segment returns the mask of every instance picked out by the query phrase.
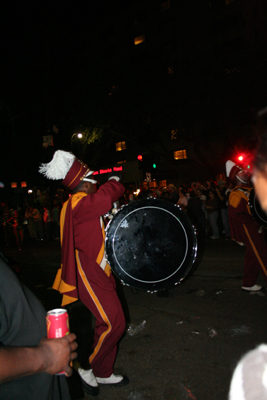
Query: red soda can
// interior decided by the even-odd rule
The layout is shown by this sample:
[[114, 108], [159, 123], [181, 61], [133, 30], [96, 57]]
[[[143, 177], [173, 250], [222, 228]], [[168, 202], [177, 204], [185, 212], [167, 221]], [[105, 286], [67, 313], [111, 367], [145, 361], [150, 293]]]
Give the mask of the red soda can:
[[[51, 339], [54, 338], [60, 338], [65, 336], [69, 334], [70, 333], [69, 326], [69, 319], [67, 310], [59, 308], [60, 309], [54, 309], [47, 312], [46, 320], [47, 328], [47, 338]], [[61, 372], [56, 375], [61, 375], [65, 373], [64, 371]]]
[[58, 309], [54, 309], [47, 312], [46, 320], [47, 326], [47, 338], [60, 338], [65, 336], [69, 334], [70, 333], [69, 328], [69, 319], [68, 315], [67, 310], [59, 308]]

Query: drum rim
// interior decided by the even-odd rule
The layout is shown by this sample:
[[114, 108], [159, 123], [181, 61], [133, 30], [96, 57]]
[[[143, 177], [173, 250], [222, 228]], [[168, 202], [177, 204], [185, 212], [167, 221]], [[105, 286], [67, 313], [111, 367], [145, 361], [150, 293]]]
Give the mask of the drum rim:
[[[114, 216], [108, 223], [105, 230], [106, 231], [105, 244], [105, 251], [107, 262], [110, 264], [112, 272], [116, 275], [123, 285], [135, 288], [139, 290], [144, 290], [150, 293], [157, 292], [164, 289], [161, 283], [166, 282], [166, 287], [173, 287], [181, 283], [186, 278], [197, 258], [198, 244], [196, 230], [187, 214], [182, 209], [180, 206], [169, 202], [163, 199], [159, 199], [154, 197], [147, 197], [128, 204], [122, 205], [121, 209]], [[183, 261], [179, 265], [175, 272], [165, 278], [155, 281], [144, 281], [131, 276], [128, 272], [121, 268], [119, 263], [114, 259], [113, 254], [110, 254], [110, 246], [114, 250], [115, 237], [114, 232], [111, 232], [113, 225], [113, 219], [117, 220], [119, 214], [126, 212], [130, 207], [130, 210], [128, 214], [122, 216], [121, 220], [118, 221], [118, 227], [114, 228], [116, 230], [121, 226], [121, 221], [131, 214], [143, 208], [154, 208], [169, 213], [179, 224], [186, 239], [186, 250], [183, 256]], [[182, 269], [182, 273], [178, 277], [180, 269]], [[182, 222], [178, 219], [183, 216]], [[138, 206], [144, 202], [144, 206]], [[179, 216], [175, 213], [177, 211], [179, 211]], [[171, 208], [173, 208], [173, 213], [171, 212]], [[110, 236], [114, 234], [114, 238]], [[160, 204], [165, 206], [160, 207]], [[154, 284], [155, 287], [151, 288]]]
[[[120, 263], [119, 263], [115, 253], [114, 248], [115, 237], [112, 238], [112, 244], [111, 244], [116, 261], [121, 270], [130, 278], [136, 281], [143, 283], [151, 284], [155, 283], [159, 283], [168, 279], [172, 279], [170, 278], [177, 273], [179, 269], [183, 266], [185, 260], [188, 254], [188, 239], [187, 235], [185, 235], [186, 243], [186, 249], [185, 254], [181, 263], [179, 266], [172, 274], [165, 278], [160, 280], [154, 281], [144, 281], [136, 278], [130, 275], [122, 268]], [[167, 210], [159, 207], [151, 206], [146, 206], [148, 207], [143, 207], [136, 209], [132, 210], [129, 214], [125, 215], [116, 228], [114, 232], [114, 236], [116, 236], [116, 232], [120, 227], [121, 223], [124, 219], [128, 217], [134, 212], [139, 211], [145, 208], [151, 208], [158, 209], [164, 212], [167, 212], [173, 216], [179, 223], [182, 228], [184, 233], [186, 232], [184, 227], [181, 223], [176, 216]]]
[[[249, 202], [249, 207], [254, 218], [259, 224], [263, 223], [264, 226], [267, 226], [267, 214], [262, 209], [258, 200], [256, 192], [254, 188], [250, 191]], [[258, 209], [256, 206], [256, 201], [259, 206], [259, 210], [262, 212], [260, 213], [259, 214]], [[261, 213], [264, 215], [266, 215], [266, 221], [261, 215]]]

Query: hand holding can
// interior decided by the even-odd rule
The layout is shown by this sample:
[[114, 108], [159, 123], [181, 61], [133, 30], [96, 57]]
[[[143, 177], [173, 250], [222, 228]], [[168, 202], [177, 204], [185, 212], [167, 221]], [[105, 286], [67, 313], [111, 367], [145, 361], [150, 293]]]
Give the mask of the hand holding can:
[[[47, 312], [46, 320], [47, 326], [47, 338], [50, 339], [61, 338], [67, 335], [69, 335], [70, 332], [69, 327], [69, 319], [68, 314], [66, 309], [58, 308], [59, 309], [54, 309]], [[65, 371], [58, 373], [61, 374], [65, 374]]]
[[59, 374], [64, 374], [64, 372], [66, 376], [71, 376], [72, 372], [71, 361], [78, 357], [77, 356], [76, 350], [78, 346], [76, 342], [76, 334], [71, 333], [63, 338], [51, 339], [43, 338], [40, 342], [38, 346], [39, 351], [41, 352], [40, 357], [43, 361], [42, 363], [44, 372], [54, 375], [59, 373], [57, 372], [65, 370]]

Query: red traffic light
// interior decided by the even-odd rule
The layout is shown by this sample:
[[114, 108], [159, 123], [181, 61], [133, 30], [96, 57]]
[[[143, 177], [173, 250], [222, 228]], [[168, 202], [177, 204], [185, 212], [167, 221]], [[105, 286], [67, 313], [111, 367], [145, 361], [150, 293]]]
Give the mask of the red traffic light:
[[143, 156], [142, 155], [138, 155], [137, 158], [140, 162], [141, 161], [143, 160]]
[[244, 158], [241, 154], [238, 158], [239, 161], [243, 161], [244, 159]]

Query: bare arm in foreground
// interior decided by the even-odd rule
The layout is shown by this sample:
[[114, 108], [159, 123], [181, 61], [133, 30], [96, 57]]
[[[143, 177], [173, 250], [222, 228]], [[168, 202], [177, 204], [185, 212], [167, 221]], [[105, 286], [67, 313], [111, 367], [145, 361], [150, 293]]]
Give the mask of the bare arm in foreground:
[[58, 373], [64, 371], [66, 376], [70, 376], [72, 373], [72, 369], [69, 364], [73, 360], [77, 357], [77, 353], [75, 351], [78, 346], [75, 341], [76, 335], [72, 333], [62, 338], [52, 339], [42, 339], [37, 347], [0, 347], [0, 384], [8, 381], [14, 379], [29, 375], [45, 372], [53, 375]]

